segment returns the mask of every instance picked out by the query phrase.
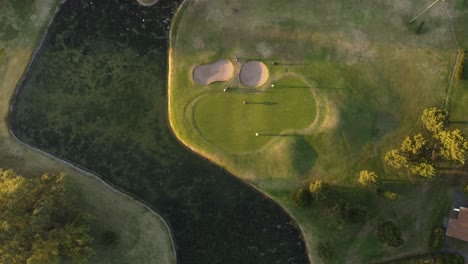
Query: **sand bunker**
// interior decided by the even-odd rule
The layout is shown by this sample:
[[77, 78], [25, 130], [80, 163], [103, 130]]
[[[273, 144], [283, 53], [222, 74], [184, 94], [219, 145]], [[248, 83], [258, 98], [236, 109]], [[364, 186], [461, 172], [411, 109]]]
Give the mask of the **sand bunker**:
[[158, 0], [137, 0], [138, 3], [143, 6], [151, 6], [158, 2]]
[[193, 78], [198, 84], [203, 85], [207, 85], [214, 82], [219, 81], [226, 81], [233, 77], [234, 71], [234, 66], [231, 61], [227, 60], [220, 60], [215, 62], [198, 66], [194, 69], [193, 74]]
[[263, 62], [255, 61], [250, 61], [242, 66], [240, 73], [240, 80], [244, 85], [252, 87], [256, 87], [260, 86], [266, 82], [268, 80], [269, 76], [269, 72], [267, 67]]

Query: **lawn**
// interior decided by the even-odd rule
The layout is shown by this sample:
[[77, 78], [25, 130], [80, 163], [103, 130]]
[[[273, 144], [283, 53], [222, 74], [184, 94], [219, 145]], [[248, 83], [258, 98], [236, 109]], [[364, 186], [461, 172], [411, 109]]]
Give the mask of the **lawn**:
[[[174, 22], [171, 34], [169, 81], [169, 111], [170, 123], [176, 135], [186, 146], [262, 189], [288, 208], [301, 226], [308, 242], [309, 256], [318, 261], [313, 247], [319, 239], [329, 239], [336, 248], [337, 257], [330, 262], [344, 263], [349, 259], [358, 262], [375, 261], [401, 255], [427, 250], [427, 244], [412, 238], [425, 236], [436, 222], [440, 222], [449, 204], [448, 182], [443, 189], [429, 183], [426, 187], [419, 179], [390, 170], [383, 165], [383, 155], [389, 150], [397, 147], [406, 136], [419, 130], [421, 126], [420, 117], [424, 108], [443, 106], [452, 66], [457, 53], [445, 7], [454, 18], [456, 32], [461, 31], [466, 15], [448, 2], [441, 2], [412, 24], [407, 22], [432, 2], [428, 1], [291, 1], [286, 5], [279, 0], [235, 1], [189, 0]], [[195, 84], [190, 74], [197, 65], [221, 59], [233, 59], [239, 57], [239, 64], [252, 60], [262, 60], [270, 69], [270, 78], [262, 89], [266, 91], [277, 91], [267, 86], [283, 81], [282, 85], [293, 87], [298, 79], [312, 92], [315, 106], [309, 110], [315, 115], [286, 116], [266, 114], [275, 108], [293, 112], [311, 106], [310, 102], [295, 89], [283, 89], [281, 96], [295, 104], [243, 105], [242, 100], [252, 100], [241, 95], [221, 92], [224, 86], [244, 89], [237, 79], [201, 87]], [[334, 230], [327, 221], [326, 206], [315, 206], [309, 209], [298, 209], [290, 201], [291, 191], [316, 179], [321, 179], [346, 192], [337, 192], [335, 200], [349, 200], [352, 205], [365, 207], [368, 212], [367, 224], [351, 226], [342, 231]], [[356, 179], [360, 170], [374, 170], [384, 182], [404, 182], [406, 187], [384, 185], [401, 196], [397, 201], [380, 200], [378, 196], [370, 196], [356, 186]], [[388, 249], [376, 244], [374, 230], [375, 224], [385, 219], [391, 219], [401, 225], [404, 235], [409, 238], [402, 248]], [[466, 116], [466, 103], [455, 103], [457, 115]], [[438, 197], [430, 207], [425, 205], [424, 195]], [[457, 89], [457, 98], [464, 98], [465, 91]], [[270, 99], [260, 99], [266, 102], [277, 102]], [[355, 196], [368, 199], [351, 199]]]
[[[138, 202], [105, 184], [95, 176], [75, 169], [63, 162], [45, 155], [14, 140], [9, 131], [7, 120], [10, 99], [14, 93], [16, 86], [29, 62], [30, 57], [44, 32], [44, 28], [48, 21], [59, 1], [36, 1], [34, 5], [16, 1], [2, 1], [2, 8], [0, 12], [0, 26], [10, 28], [8, 35], [0, 35], [0, 114], [2, 118], [0, 125], [0, 168], [12, 169], [25, 176], [32, 177], [37, 177], [49, 172], [57, 173], [66, 172], [70, 177], [80, 195], [80, 204], [84, 210], [95, 216], [91, 226], [94, 240], [93, 247], [96, 254], [90, 259], [91, 263], [152, 263], [175, 263], [176, 257], [170, 232], [161, 217]], [[102, 234], [107, 231], [112, 231], [118, 236], [117, 242], [111, 245], [103, 245], [102, 240]]]
[[254, 89], [236, 90], [236, 88], [230, 88], [227, 93], [221, 92], [216, 95], [208, 95], [202, 94], [197, 102], [193, 104], [193, 108], [187, 108], [187, 112], [194, 112], [194, 122], [202, 135], [206, 140], [228, 152], [239, 153], [254, 151], [268, 143], [271, 137], [280, 135], [287, 136], [296, 131], [305, 129], [313, 123], [316, 115], [314, 95], [308, 85], [294, 77], [289, 77], [276, 82], [274, 87], [264, 90]]

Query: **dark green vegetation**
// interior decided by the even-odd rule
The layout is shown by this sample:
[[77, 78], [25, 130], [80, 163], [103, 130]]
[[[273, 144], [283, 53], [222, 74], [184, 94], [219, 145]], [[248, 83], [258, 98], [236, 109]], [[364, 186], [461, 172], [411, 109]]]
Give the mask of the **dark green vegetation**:
[[431, 232], [429, 239], [429, 246], [433, 249], [438, 250], [442, 249], [444, 245], [445, 233], [446, 230], [443, 228], [439, 226], [434, 226]]
[[88, 1], [70, 0], [63, 4], [55, 21], [50, 28], [50, 34], [36, 62], [21, 89], [12, 118], [15, 134], [24, 141], [100, 174], [108, 181], [146, 202], [167, 220], [172, 229], [178, 253], [178, 260], [182, 263], [238, 263], [247, 259], [252, 263], [303, 263], [307, 262], [304, 244], [293, 222], [278, 206], [221, 169], [189, 152], [174, 139], [168, 126], [166, 96], [167, 27], [170, 17], [177, 7], [177, 2], [162, 1], [149, 8], [139, 7], [136, 1]]
[[430, 254], [414, 256], [404, 258], [381, 263], [382, 264], [461, 264], [465, 263], [463, 257], [457, 254], [451, 253], [436, 253], [434, 254]]
[[392, 247], [397, 247], [404, 243], [401, 237], [401, 233], [400, 229], [392, 222], [390, 221], [386, 221], [384, 222], [379, 224], [377, 227], [376, 234], [377, 232], [377, 237], [380, 242]]
[[66, 175], [44, 174], [41, 178], [27, 179], [10, 170], [0, 170], [0, 218], [2, 222], [0, 229], [0, 263], [55, 263], [61, 259], [72, 259], [74, 263], [86, 263], [88, 259], [93, 253], [91, 247], [90, 224], [91, 216], [77, 209], [78, 203], [77, 196], [72, 190]]

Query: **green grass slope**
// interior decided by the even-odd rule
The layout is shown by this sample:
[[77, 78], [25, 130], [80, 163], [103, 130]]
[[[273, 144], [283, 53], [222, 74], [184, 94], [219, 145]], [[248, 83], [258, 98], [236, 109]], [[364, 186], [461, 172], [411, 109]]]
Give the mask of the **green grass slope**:
[[[303, 1], [299, 0], [289, 1], [287, 5], [278, 0], [236, 1], [189, 0], [173, 24], [171, 35], [169, 82], [169, 115], [172, 128], [179, 139], [190, 148], [256, 185], [279, 201], [289, 209], [305, 231], [311, 257], [318, 261], [314, 247], [319, 240], [329, 240], [337, 252], [329, 263], [364, 263], [427, 250], [427, 243], [421, 241], [433, 225], [439, 223], [447, 212], [451, 195], [449, 191], [457, 181], [446, 181], [441, 176], [435, 183], [425, 184], [420, 179], [388, 170], [383, 163], [383, 155], [389, 150], [398, 146], [407, 135], [418, 130], [423, 109], [443, 106], [453, 63], [457, 53], [446, 9], [453, 19], [456, 32], [463, 31], [458, 37], [466, 40], [466, 33], [463, 29], [466, 13], [448, 2], [440, 2], [412, 24], [407, 22], [432, 2], [430, 1]], [[255, 109], [241, 103], [244, 97], [223, 92], [222, 87], [244, 88], [236, 77], [229, 81], [200, 86], [193, 82], [191, 74], [196, 65], [221, 59], [230, 59], [234, 62], [237, 56], [239, 65], [253, 59], [265, 62], [270, 69], [270, 80], [261, 88], [268, 91], [270, 85], [283, 81], [283, 86], [295, 86], [292, 82], [299, 79], [313, 92], [315, 119], [302, 114], [295, 117], [265, 114], [264, 109], [271, 106], [281, 109], [282, 105], [255, 105]], [[327, 203], [317, 204], [308, 209], [300, 209], [293, 205], [290, 198], [293, 189], [320, 178], [331, 184], [335, 191], [332, 201], [348, 201], [354, 206], [366, 208], [369, 214], [365, 224], [352, 224], [343, 230], [336, 230], [330, 222]], [[391, 218], [401, 227], [406, 240], [405, 245], [398, 249], [386, 248], [376, 243], [374, 226], [379, 222]], [[372, 195], [357, 187], [356, 180], [360, 170], [374, 170], [382, 181], [382, 187], [398, 193], [401, 197], [396, 201], [391, 201]], [[284, 106], [284, 110], [306, 109], [308, 101], [293, 89], [284, 89], [284, 97], [297, 105]], [[454, 115], [466, 116], [465, 91], [458, 86], [453, 92], [457, 98], [452, 102]], [[254, 137], [255, 130], [266, 135]]]

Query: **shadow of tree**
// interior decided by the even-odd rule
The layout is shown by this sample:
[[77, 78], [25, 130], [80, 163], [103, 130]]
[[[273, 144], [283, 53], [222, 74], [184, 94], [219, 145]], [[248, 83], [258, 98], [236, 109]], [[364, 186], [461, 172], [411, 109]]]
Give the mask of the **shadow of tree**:
[[292, 164], [295, 169], [300, 177], [305, 177], [307, 174], [313, 167], [317, 161], [318, 155], [316, 151], [310, 143], [309, 143], [301, 136], [296, 136], [293, 140], [291, 147], [292, 155]]

